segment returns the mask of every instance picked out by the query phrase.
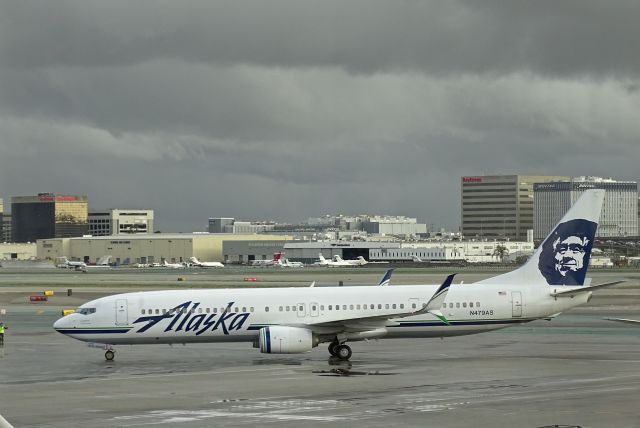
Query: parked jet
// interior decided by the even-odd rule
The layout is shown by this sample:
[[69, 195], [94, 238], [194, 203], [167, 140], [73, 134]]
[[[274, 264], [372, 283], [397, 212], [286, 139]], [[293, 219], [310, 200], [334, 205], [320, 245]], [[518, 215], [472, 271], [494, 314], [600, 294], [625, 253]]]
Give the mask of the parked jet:
[[345, 262], [352, 266], [362, 266], [367, 264], [370, 263], [361, 256], [359, 256], [355, 259], [349, 260], [343, 260], [339, 255], [335, 255], [333, 258], [335, 262]]
[[97, 299], [80, 306], [76, 312], [55, 321], [54, 329], [75, 339], [106, 344], [105, 358], [111, 360], [114, 356], [113, 345], [120, 344], [222, 342], [250, 342], [263, 353], [286, 354], [309, 352], [320, 343], [329, 343], [329, 354], [346, 361], [353, 355], [348, 343], [368, 339], [445, 337], [473, 334], [552, 317], [590, 300], [593, 291], [622, 281], [591, 285], [585, 277], [604, 196], [604, 190], [591, 189], [585, 191], [527, 262], [516, 270], [471, 284], [452, 284], [453, 273], [440, 285], [371, 286], [189, 290], [173, 290], [127, 293]]
[[192, 266], [204, 268], [221, 268], [225, 266], [222, 263], [218, 262], [201, 262], [195, 257], [191, 257], [190, 260]]
[[82, 270], [86, 269], [87, 265], [85, 262], [79, 261], [70, 261], [66, 256], [62, 256], [57, 258], [57, 262], [56, 267], [59, 268], [65, 268], [78, 270]]
[[181, 269], [186, 268], [184, 267], [186, 266], [181, 263], [170, 263], [165, 260], [163, 263], [162, 267], [169, 268], [177, 269]]
[[251, 261], [251, 265], [254, 266], [262, 267], [269, 266], [273, 266], [279, 263], [280, 260], [282, 255], [282, 252], [276, 252], [278, 253], [274, 253], [273, 259], [269, 260], [255, 260]]
[[278, 261], [275, 265], [275, 266], [280, 267], [288, 267], [299, 268], [304, 267], [304, 264], [300, 262], [293, 262], [286, 258], [282, 258], [278, 260]]
[[319, 261], [313, 264], [317, 266], [334, 267], [350, 267], [354, 265], [344, 260], [338, 255], [334, 255], [332, 259], [330, 260], [325, 259], [321, 252], [319, 255]]

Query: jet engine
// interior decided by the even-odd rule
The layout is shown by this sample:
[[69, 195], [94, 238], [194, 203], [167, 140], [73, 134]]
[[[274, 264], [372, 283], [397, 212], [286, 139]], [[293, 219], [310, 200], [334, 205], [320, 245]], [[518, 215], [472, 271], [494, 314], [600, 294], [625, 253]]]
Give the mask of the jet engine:
[[312, 331], [305, 328], [281, 326], [273, 326], [260, 329], [258, 342], [259, 342], [260, 353], [285, 354], [302, 353], [307, 352], [318, 345], [318, 339], [314, 336]]

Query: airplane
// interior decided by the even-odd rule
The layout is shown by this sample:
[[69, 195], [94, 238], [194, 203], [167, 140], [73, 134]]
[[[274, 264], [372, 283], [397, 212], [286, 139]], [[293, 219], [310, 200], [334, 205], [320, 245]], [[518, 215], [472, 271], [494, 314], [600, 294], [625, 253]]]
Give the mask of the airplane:
[[82, 270], [86, 269], [87, 265], [85, 262], [79, 261], [71, 261], [65, 256], [64, 256], [56, 258], [59, 263], [55, 264], [57, 268], [65, 268], [78, 270]]
[[338, 255], [336, 255], [332, 258], [337, 262], [347, 262], [349, 265], [354, 266], [361, 266], [365, 265], [369, 263], [367, 260], [365, 260], [363, 256], [359, 256], [355, 259], [351, 260], [344, 260]]
[[181, 269], [186, 268], [184, 267], [186, 266], [181, 263], [168, 263], [165, 259], [162, 266], [162, 267], [169, 268], [177, 269]]
[[84, 266], [85, 267], [80, 270], [89, 271], [87, 270], [106, 269], [110, 269], [112, 268], [110, 264], [109, 264], [112, 257], [111, 255], [105, 255], [103, 256], [97, 260], [95, 265], [90, 265], [88, 264]]
[[297, 268], [304, 267], [304, 264], [300, 262], [294, 262], [290, 261], [286, 258], [282, 259], [282, 258], [278, 260], [278, 262], [273, 266], [282, 267], [290, 267]]
[[332, 259], [330, 260], [325, 259], [321, 252], [319, 255], [319, 261], [313, 264], [317, 266], [332, 267], [349, 267], [353, 265], [347, 261], [343, 260], [339, 255], [334, 255]]
[[279, 263], [283, 253], [281, 252], [276, 252], [278, 253], [274, 253], [273, 259], [269, 260], [255, 260], [251, 261], [251, 266], [256, 266], [260, 267], [273, 266]]
[[225, 266], [222, 263], [218, 262], [201, 262], [195, 257], [191, 257], [190, 260], [192, 266], [204, 268], [221, 268]]
[[438, 338], [474, 334], [526, 323], [534, 320], [554, 318], [562, 312], [589, 301], [595, 290], [624, 282], [617, 281], [594, 285], [585, 277], [604, 196], [604, 190], [590, 188], [583, 193], [525, 264], [513, 271], [473, 283], [453, 284], [453, 273], [439, 285], [416, 285], [231, 289], [147, 291], [121, 294], [100, 298], [81, 305], [74, 313], [58, 319], [53, 326], [56, 331], [78, 340], [103, 344], [107, 361], [114, 359], [114, 344], [159, 344], [214, 342], [248, 342], [266, 354], [291, 354], [308, 352], [322, 343], [328, 343], [331, 356], [340, 360], [349, 360], [353, 354], [348, 343], [371, 339], [416, 338]]

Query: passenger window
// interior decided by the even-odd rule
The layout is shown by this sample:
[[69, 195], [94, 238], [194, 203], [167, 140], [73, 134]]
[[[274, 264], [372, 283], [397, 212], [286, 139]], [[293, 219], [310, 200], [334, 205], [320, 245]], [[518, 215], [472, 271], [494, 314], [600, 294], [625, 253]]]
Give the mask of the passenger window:
[[147, 313], [151, 315], [153, 312], [153, 310], [152, 309], [148, 309], [147, 312]]
[[417, 306], [416, 303], [412, 303], [412, 308], [415, 309], [416, 309]]
[[324, 309], [324, 305], [320, 305], [320, 310], [323, 311], [324, 311], [325, 307]]
[[203, 309], [202, 311], [202, 308], [198, 308], [198, 313], [202, 313]]
[[400, 309], [404, 309], [404, 304], [400, 304]]
[[340, 310], [340, 306], [338, 305], [336, 305], [335, 308], [336, 311]]
[[385, 304], [385, 309], [389, 309], [390, 305], [389, 307], [389, 304]]
[[467, 307], [467, 303], [465, 302], [462, 303], [464, 309], [465, 308]]
[[143, 314], [145, 314], [145, 309], [141, 309], [141, 314], [145, 315]]
[[375, 305], [373, 304], [371, 304], [370, 307], [371, 310], [375, 309]]
[[280, 312], [284, 311], [283, 310], [283, 306], [280, 306], [279, 309]]
[[332, 310], [332, 305], [328, 305], [328, 310]]
[[265, 312], [269, 312], [269, 307], [267, 307], [269, 306], [265, 307]]
[[162, 313], [165, 314], [167, 313], [167, 310], [166, 309], [162, 309]]
[[476, 302], [476, 307], [480, 307], [480, 302]]
[[382, 309], [382, 304], [378, 304], [378, 309]]
[[447, 305], [445, 302], [443, 305], [443, 308], [446, 308], [447, 306]]
[[160, 313], [159, 309], [155, 309], [155, 314], [159, 314]]
[[354, 305], [350, 305], [349, 308], [351, 310], [355, 309], [354, 308]]
[[299, 306], [298, 310], [301, 312], [304, 311], [304, 306]]
[[250, 307], [250, 312], [254, 312], [254, 307]]
[[247, 312], [246, 307], [242, 307], [242, 312]]
[[290, 310], [290, 306], [286, 306], [286, 311], [289, 312]]
[[449, 303], [449, 308], [453, 308], [453, 303]]
[[314, 305], [312, 305], [312, 311], [316, 311], [316, 306]]
[[392, 304], [392, 308], [395, 309], [396, 309], [396, 304]]
[[207, 307], [205, 311], [206, 311], [207, 314], [211, 313], [210, 312], [210, 308]]
[[347, 305], [343, 305], [342, 308], [343, 310], [347, 310]]
[[458, 301], [456, 304], [456, 308], [460, 308], [460, 304]]
[[217, 309], [215, 306], [213, 309], [212, 307], [213, 313], [217, 313]]
[[474, 305], [473, 302], [470, 302], [469, 305], [470, 308], [473, 308]]
[[362, 309], [361, 308], [361, 306], [359, 303], [356, 308], [358, 310]]

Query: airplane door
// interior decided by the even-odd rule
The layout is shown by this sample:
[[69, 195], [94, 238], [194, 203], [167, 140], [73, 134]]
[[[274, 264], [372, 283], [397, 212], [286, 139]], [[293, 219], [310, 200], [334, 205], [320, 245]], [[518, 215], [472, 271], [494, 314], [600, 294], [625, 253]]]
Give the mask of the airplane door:
[[313, 317], [317, 317], [319, 314], [319, 307], [318, 303], [312, 302], [314, 303], [310, 303], [310, 315]]
[[303, 303], [298, 303], [297, 306], [297, 314], [299, 318], [305, 317], [306, 315], [306, 310], [305, 306], [307, 306]]
[[521, 317], [522, 315], [522, 299], [521, 292], [517, 291], [513, 291], [512, 294], [512, 316], [515, 317]]
[[116, 325], [128, 325], [128, 308], [126, 299], [118, 299], [116, 302], [116, 308], [115, 306], [116, 314]]

